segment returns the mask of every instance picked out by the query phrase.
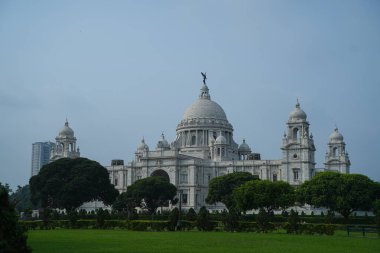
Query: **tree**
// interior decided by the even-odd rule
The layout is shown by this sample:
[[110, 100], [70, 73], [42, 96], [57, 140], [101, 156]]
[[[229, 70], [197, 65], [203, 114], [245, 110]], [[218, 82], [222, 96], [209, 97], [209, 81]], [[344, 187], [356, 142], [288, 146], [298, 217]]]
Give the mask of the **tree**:
[[186, 214], [186, 220], [191, 221], [195, 221], [197, 217], [197, 215], [194, 209], [192, 208], [190, 208]]
[[213, 178], [209, 183], [209, 188], [208, 195], [206, 199], [206, 203], [210, 204], [214, 204], [218, 202], [222, 203], [229, 209], [233, 208], [235, 205], [234, 199], [232, 195], [234, 189], [249, 181], [254, 180], [258, 180], [258, 177], [251, 174], [247, 172], [235, 172], [229, 174]]
[[179, 228], [178, 223], [180, 217], [180, 213], [178, 208], [176, 207], [172, 210], [171, 211], [169, 217], [169, 228], [172, 232], [173, 231], [177, 228]]
[[12, 194], [10, 195], [10, 199], [14, 204], [15, 202], [15, 207], [16, 211], [21, 212], [27, 210], [38, 209], [39, 207], [38, 205], [34, 205], [31, 200], [30, 186], [28, 185], [26, 185], [22, 187], [20, 186], [18, 186], [16, 191]]
[[112, 206], [112, 209], [122, 213], [127, 213], [127, 218], [130, 220], [135, 211], [135, 208], [139, 206], [139, 202], [138, 204], [135, 199], [132, 196], [132, 191], [129, 191], [121, 193], [118, 197], [117, 197]]
[[345, 219], [347, 223], [350, 214], [354, 211], [363, 210], [361, 211], [366, 211], [370, 210], [375, 197], [375, 192], [376, 184], [366, 176], [358, 174], [343, 174], [335, 172], [323, 172], [318, 174], [309, 181], [304, 182], [298, 190], [297, 192], [298, 200], [302, 203], [306, 203], [316, 207], [325, 207], [333, 211], [340, 213]]
[[255, 180], [247, 182], [239, 187], [233, 192], [233, 196], [236, 202], [237, 208], [244, 212], [253, 209], [257, 209], [262, 208], [269, 214], [274, 210], [281, 209], [285, 209], [293, 205], [295, 201], [295, 195], [293, 187], [289, 183], [281, 181], [272, 182], [267, 180], [260, 181]]
[[65, 209], [69, 213], [80, 206], [85, 202], [97, 200], [102, 201], [107, 205], [110, 205], [118, 195], [118, 192], [110, 182], [108, 171], [97, 162], [84, 158], [79, 158], [73, 159], [67, 158], [63, 158], [43, 166], [38, 175], [34, 176], [30, 179], [30, 187], [33, 203], [40, 203], [43, 208], [54, 208]]
[[127, 199], [130, 198], [132, 202], [137, 203], [137, 205], [144, 209], [147, 209], [150, 214], [153, 215], [158, 207], [167, 205], [168, 201], [174, 201], [177, 191], [176, 187], [167, 180], [166, 178], [158, 176], [159, 177], [149, 177], [142, 179], [138, 180], [127, 188]]
[[200, 231], [210, 231], [213, 229], [213, 225], [210, 219], [210, 216], [208, 211], [206, 207], [204, 206], [202, 206], [199, 211], [196, 222], [196, 225]]
[[7, 186], [3, 186], [0, 182], [0, 252], [15, 253], [27, 253], [31, 252], [30, 248], [27, 245], [27, 237], [23, 228], [18, 224], [18, 219], [14, 207], [9, 200], [9, 195]]

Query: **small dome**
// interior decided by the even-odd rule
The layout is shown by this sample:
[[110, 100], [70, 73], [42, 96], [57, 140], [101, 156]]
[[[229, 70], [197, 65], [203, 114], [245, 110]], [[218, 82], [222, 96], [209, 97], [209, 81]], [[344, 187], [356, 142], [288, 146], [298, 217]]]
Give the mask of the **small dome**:
[[340, 132], [339, 134], [338, 128], [335, 128], [333, 132], [329, 137], [330, 142], [344, 141], [342, 140], [344, 139], [342, 134]]
[[158, 141], [156, 148], [159, 149], [170, 149], [170, 145], [165, 138], [164, 134], [162, 132], [161, 138], [162, 139]]
[[59, 133], [59, 137], [68, 137], [73, 138], [74, 136], [74, 132], [69, 126], [69, 124], [67, 120], [66, 121], [64, 126]]
[[297, 103], [294, 109], [290, 114], [289, 116], [289, 120], [306, 120], [307, 116], [305, 112], [300, 108], [300, 105], [298, 101], [297, 102]]
[[223, 144], [223, 145], [227, 144], [227, 142], [226, 138], [222, 135], [220, 135], [220, 137], [219, 135], [215, 141], [215, 144]]
[[144, 138], [143, 138], [137, 149], [139, 151], [149, 151], [149, 147], [148, 146], [145, 142]]
[[242, 153], [243, 152], [251, 153], [251, 150], [248, 144], [246, 144], [245, 139], [243, 139], [243, 143], [239, 146], [238, 151]]

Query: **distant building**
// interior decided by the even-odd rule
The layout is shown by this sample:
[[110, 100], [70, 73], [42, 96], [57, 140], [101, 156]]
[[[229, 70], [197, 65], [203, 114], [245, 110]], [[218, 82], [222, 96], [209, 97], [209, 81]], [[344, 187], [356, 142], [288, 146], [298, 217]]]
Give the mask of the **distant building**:
[[55, 143], [49, 141], [47, 142], [36, 142], [32, 144], [32, 151], [31, 172], [31, 176], [37, 175], [39, 172], [42, 166], [48, 163], [49, 163], [51, 151], [54, 147]]

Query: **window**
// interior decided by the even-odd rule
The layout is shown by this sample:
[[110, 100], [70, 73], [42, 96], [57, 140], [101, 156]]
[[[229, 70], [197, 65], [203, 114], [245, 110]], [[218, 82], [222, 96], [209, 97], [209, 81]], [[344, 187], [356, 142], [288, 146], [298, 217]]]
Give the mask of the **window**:
[[299, 179], [299, 170], [293, 170], [293, 177], [294, 181], [298, 181]]
[[180, 176], [180, 184], [187, 184], [188, 182], [188, 177], [187, 173], [181, 173]]
[[211, 174], [208, 174], [207, 177], [207, 181], [210, 181], [211, 179]]
[[276, 182], [277, 180], [277, 174], [273, 174], [273, 182]]
[[337, 155], [337, 147], [334, 147], [333, 150], [333, 156], [336, 157]]
[[114, 185], [117, 186], [118, 184], [118, 179], [116, 177], [114, 180]]
[[196, 137], [197, 136], [193, 135], [191, 141], [191, 145], [196, 145]]
[[294, 128], [293, 131], [293, 140], [297, 140], [298, 138], [298, 130], [299, 132], [298, 128]]
[[183, 204], [187, 204], [188, 199], [188, 195], [186, 194], [182, 194], [182, 202]]
[[140, 180], [142, 177], [141, 176], [137, 176], [137, 180]]

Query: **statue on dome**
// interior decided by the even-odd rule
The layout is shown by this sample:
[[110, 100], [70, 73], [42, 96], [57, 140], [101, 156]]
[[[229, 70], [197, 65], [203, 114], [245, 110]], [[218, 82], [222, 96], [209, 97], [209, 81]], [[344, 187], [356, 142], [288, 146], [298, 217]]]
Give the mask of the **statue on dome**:
[[206, 78], [207, 80], [206, 71], [205, 73], [201, 72], [201, 74], [203, 77], [203, 82], [206, 86]]

